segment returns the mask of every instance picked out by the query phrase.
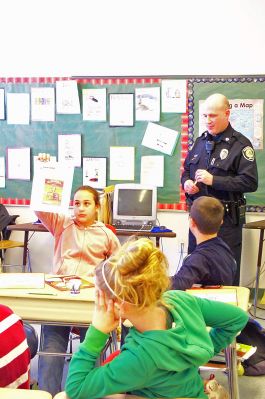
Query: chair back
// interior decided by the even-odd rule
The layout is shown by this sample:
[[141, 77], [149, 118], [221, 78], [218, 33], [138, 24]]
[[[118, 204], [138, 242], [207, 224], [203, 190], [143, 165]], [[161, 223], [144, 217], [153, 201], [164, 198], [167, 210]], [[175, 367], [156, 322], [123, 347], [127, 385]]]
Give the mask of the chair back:
[[34, 358], [37, 353], [38, 347], [38, 337], [36, 332], [33, 326], [29, 324], [24, 322], [24, 330], [26, 335], [27, 341], [29, 347], [31, 358], [32, 359]]
[[7, 210], [5, 206], [2, 204], [0, 204], [0, 226], [1, 236], [1, 240], [8, 240], [10, 236], [11, 232], [12, 231], [7, 230], [6, 227], [11, 224], [15, 224], [15, 222], [16, 218], [20, 215], [10, 215]]

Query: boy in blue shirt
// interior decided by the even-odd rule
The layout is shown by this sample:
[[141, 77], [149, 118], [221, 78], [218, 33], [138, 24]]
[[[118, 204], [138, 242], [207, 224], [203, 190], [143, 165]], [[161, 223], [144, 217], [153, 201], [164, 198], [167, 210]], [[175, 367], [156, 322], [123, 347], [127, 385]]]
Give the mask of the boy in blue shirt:
[[195, 236], [197, 245], [194, 251], [184, 259], [181, 269], [171, 278], [173, 289], [184, 290], [192, 287], [193, 284], [200, 284], [204, 286], [209, 285], [233, 285], [236, 269], [236, 262], [230, 249], [226, 243], [221, 238], [216, 236], [223, 221], [224, 211], [222, 203], [217, 199], [213, 197], [202, 196], [193, 201], [190, 211], [189, 226], [191, 231]]

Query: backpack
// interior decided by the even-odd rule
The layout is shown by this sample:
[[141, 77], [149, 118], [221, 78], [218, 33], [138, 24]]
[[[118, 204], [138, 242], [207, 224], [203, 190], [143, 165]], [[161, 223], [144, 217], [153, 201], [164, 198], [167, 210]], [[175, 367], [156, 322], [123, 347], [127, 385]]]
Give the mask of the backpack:
[[12, 231], [7, 230], [6, 227], [11, 224], [15, 224], [15, 222], [16, 218], [20, 215], [10, 215], [4, 205], [0, 204], [0, 230], [2, 238], [0, 239], [7, 240], [8, 240]]
[[256, 320], [249, 318], [248, 322], [244, 329], [241, 331], [240, 335], [235, 338], [237, 342], [253, 346], [257, 348], [256, 352], [242, 363], [244, 370], [244, 375], [250, 376], [254, 376], [265, 375], [265, 330]]

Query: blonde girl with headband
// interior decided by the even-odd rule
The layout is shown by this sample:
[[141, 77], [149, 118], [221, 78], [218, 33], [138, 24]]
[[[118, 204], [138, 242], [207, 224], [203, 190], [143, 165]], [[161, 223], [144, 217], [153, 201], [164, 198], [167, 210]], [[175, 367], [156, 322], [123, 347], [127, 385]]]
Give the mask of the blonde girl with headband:
[[[198, 367], [206, 362], [216, 353], [227, 346], [247, 323], [248, 317], [246, 313], [237, 307], [223, 303], [194, 297], [183, 291], [167, 291], [169, 282], [168, 273], [168, 264], [165, 256], [148, 238], [142, 238], [136, 241], [125, 244], [118, 253], [96, 267], [96, 289], [95, 308], [92, 324], [87, 333], [85, 339], [71, 360], [66, 385], [66, 393], [72, 399], [100, 398], [111, 394], [128, 392], [134, 395], [150, 398], [175, 398], [179, 397], [208, 398], [204, 391], [203, 382], [198, 372]], [[96, 367], [96, 362], [109, 337], [109, 333], [118, 326], [120, 318], [129, 320], [132, 326], [119, 355], [110, 362], [100, 367]], [[206, 331], [206, 326], [212, 327], [210, 333]]]

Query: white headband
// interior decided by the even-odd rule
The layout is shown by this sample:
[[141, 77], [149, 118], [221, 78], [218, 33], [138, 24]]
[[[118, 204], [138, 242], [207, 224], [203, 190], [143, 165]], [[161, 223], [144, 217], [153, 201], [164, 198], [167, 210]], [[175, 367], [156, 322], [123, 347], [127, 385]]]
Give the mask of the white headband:
[[102, 266], [102, 274], [105, 284], [111, 293], [117, 298], [123, 302], [127, 303], [131, 305], [135, 305], [136, 307], [136, 304], [126, 301], [118, 296], [115, 292], [110, 286], [106, 278], [105, 273], [105, 267], [106, 263], [108, 260], [109, 259], [105, 260]]
[[105, 284], [112, 294], [117, 298], [121, 300], [121, 299], [114, 291], [110, 286], [106, 278], [105, 273], [105, 265], [107, 261], [108, 260], [105, 260], [102, 266], [102, 274]]

